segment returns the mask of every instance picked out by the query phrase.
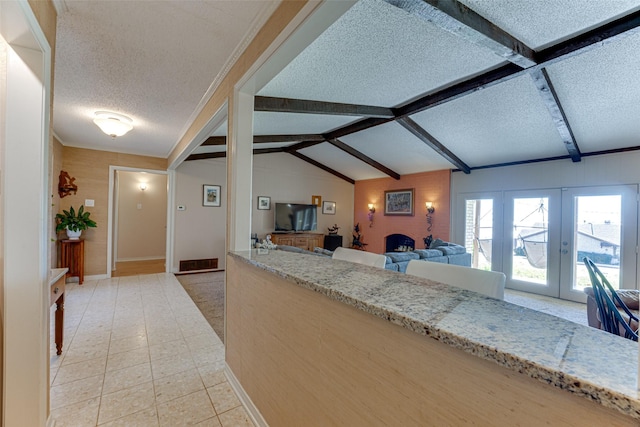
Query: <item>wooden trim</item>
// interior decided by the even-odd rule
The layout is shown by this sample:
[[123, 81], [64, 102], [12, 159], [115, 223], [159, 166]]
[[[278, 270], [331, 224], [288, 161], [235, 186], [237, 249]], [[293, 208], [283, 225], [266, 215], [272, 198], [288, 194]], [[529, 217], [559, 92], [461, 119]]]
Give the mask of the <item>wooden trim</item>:
[[338, 138], [364, 130], [390, 122], [394, 120], [390, 118], [386, 119], [382, 118], [368, 118], [350, 124], [343, 127], [327, 133], [323, 136], [328, 140]]

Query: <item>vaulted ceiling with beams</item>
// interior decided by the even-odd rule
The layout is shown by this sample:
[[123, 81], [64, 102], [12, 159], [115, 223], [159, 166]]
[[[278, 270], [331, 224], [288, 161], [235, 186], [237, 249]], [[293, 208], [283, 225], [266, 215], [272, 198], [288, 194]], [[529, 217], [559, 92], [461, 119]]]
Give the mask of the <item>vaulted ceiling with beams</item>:
[[[254, 154], [286, 152], [348, 181], [387, 177], [398, 179], [401, 175], [450, 168], [472, 174], [474, 169], [552, 159], [580, 162], [584, 156], [615, 151], [640, 149], [640, 0], [446, 0], [360, 0], [259, 91], [254, 104]], [[193, 152], [189, 160], [224, 156], [226, 128], [222, 127]]]

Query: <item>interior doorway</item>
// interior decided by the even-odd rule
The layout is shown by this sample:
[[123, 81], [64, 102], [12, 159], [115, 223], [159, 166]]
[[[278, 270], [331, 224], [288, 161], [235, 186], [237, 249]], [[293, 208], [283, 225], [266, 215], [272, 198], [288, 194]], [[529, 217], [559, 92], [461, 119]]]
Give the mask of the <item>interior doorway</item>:
[[113, 183], [110, 205], [109, 236], [110, 246], [109, 253], [110, 277], [118, 277], [145, 274], [161, 273], [167, 271], [168, 235], [167, 229], [168, 219], [168, 172], [127, 168], [113, 167], [111, 179]]

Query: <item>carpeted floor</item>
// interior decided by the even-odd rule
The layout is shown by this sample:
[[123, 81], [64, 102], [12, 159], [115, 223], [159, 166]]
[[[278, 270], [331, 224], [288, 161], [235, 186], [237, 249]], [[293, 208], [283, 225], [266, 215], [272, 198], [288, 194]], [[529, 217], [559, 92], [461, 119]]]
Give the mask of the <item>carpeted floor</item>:
[[176, 275], [176, 277], [186, 291], [219, 337], [224, 343], [224, 271], [218, 272], [200, 273], [181, 275]]

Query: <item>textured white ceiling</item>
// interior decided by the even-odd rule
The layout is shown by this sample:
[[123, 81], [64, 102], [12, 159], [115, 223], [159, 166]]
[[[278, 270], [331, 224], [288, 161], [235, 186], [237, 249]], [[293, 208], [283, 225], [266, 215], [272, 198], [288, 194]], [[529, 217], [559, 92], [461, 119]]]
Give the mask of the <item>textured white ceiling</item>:
[[462, 78], [478, 74], [503, 63], [500, 57], [487, 50], [482, 49], [380, 0], [360, 0], [259, 92], [260, 95], [393, 107]]
[[[58, 20], [53, 126], [64, 145], [166, 157], [190, 122], [208, 89], [233, 58], [234, 53], [254, 34], [251, 28], [261, 24], [279, 1], [248, 0], [236, 1], [68, 1]], [[385, 106], [397, 106], [504, 64], [498, 56], [380, 0], [360, 0], [260, 91], [259, 95]], [[414, 115], [415, 120], [470, 166], [476, 166], [568, 155], [557, 131], [530, 78], [525, 75]], [[640, 95], [640, 54], [640, 35], [594, 48], [589, 52], [549, 66], [548, 71], [582, 152], [588, 152], [640, 145], [637, 106]], [[640, 0], [460, 0], [530, 46], [537, 49], [576, 35], [640, 7]], [[448, 168], [452, 166], [397, 124], [391, 123], [340, 138], [347, 144], [401, 174]], [[254, 116], [254, 135], [325, 133], [360, 119], [355, 117], [257, 112]], [[300, 152], [356, 180], [378, 178], [384, 174], [325, 142]], [[100, 132], [92, 121], [94, 111], [107, 109], [132, 117], [135, 128], [129, 135], [113, 140]], [[256, 144], [254, 148], [282, 147], [291, 143]], [[201, 147], [196, 152], [224, 151], [224, 147]], [[225, 123], [212, 134], [226, 135]]]
[[556, 128], [532, 81], [528, 75], [520, 77], [475, 93], [415, 115], [412, 118], [471, 167], [565, 155], [567, 152]]
[[601, 24], [612, 20], [640, 7], [640, 0], [507, 0], [458, 0], [524, 43], [531, 48], [538, 50], [565, 40]]
[[548, 71], [572, 128], [579, 147], [582, 152], [591, 152], [624, 147], [640, 146], [640, 54], [640, 33], [616, 43], [609, 44], [601, 48], [551, 66]]
[[[65, 145], [166, 157], [181, 136], [200, 101], [241, 42], [251, 37], [254, 24], [260, 24], [276, 2], [257, 0], [221, 1], [65, 1], [67, 11], [58, 15], [53, 125], [55, 132]], [[109, 110], [129, 116], [134, 120], [134, 130], [122, 137], [113, 140], [101, 132], [91, 121], [96, 110]]]
[[387, 177], [387, 175], [351, 156], [347, 154], [343, 151], [330, 144], [325, 142], [299, 151], [300, 153], [329, 167], [355, 180], [360, 180]]
[[401, 175], [427, 171], [447, 169], [453, 167], [450, 163], [425, 144], [411, 134], [397, 123], [392, 122], [380, 126], [340, 138], [344, 142], [361, 152], [386, 166]]

